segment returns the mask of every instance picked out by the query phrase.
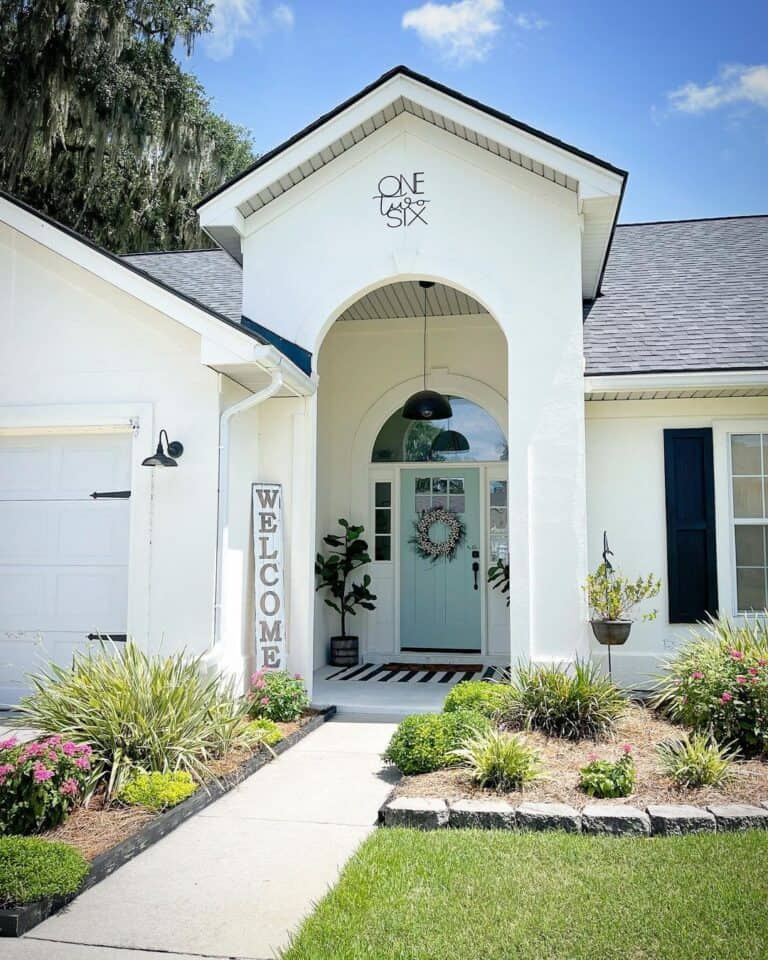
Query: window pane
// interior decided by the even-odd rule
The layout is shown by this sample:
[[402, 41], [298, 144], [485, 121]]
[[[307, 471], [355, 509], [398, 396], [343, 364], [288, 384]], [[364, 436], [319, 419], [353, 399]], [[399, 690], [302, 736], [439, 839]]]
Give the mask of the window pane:
[[449, 494], [464, 494], [464, 478], [449, 478]]
[[735, 533], [736, 562], [738, 566], [764, 566], [765, 562], [764, 541], [764, 528], [759, 526], [736, 525]]
[[747, 435], [735, 435], [731, 436], [732, 460], [732, 470], [734, 475], [758, 475], [762, 474], [761, 455], [761, 434], [749, 434]]
[[431, 506], [431, 496], [428, 494], [417, 494], [415, 497], [415, 508], [417, 513], [421, 513], [426, 510], [429, 510]]
[[507, 481], [490, 481], [490, 502], [492, 506], [507, 506]]
[[391, 531], [391, 511], [388, 509], [377, 509], [375, 512], [375, 530], [376, 534], [389, 534]]
[[380, 535], [375, 537], [375, 552], [374, 557], [376, 561], [391, 561], [391, 538], [388, 536], [382, 536]]
[[431, 483], [429, 477], [417, 477], [415, 480], [415, 487], [416, 493], [429, 493], [431, 488]]
[[432, 479], [432, 493], [447, 493], [448, 486], [447, 485], [447, 479], [443, 478], [438, 478], [436, 477]]
[[490, 513], [490, 525], [492, 531], [505, 531], [507, 527], [507, 513], [506, 509], [492, 507]]
[[431, 503], [432, 508], [446, 508], [448, 499], [447, 495], [433, 495]]
[[742, 611], [763, 610], [766, 606], [765, 583], [765, 571], [761, 568], [738, 567], [737, 572], [737, 597], [738, 609]]
[[456, 513], [465, 513], [465, 495], [450, 495], [449, 498], [448, 506], [450, 510]]
[[500, 558], [507, 563], [509, 557], [508, 542], [505, 534], [497, 532], [491, 532], [490, 539], [490, 558], [492, 562]]
[[391, 483], [387, 482], [377, 482], [375, 485], [375, 507], [391, 507]]
[[763, 485], [762, 478], [734, 477], [733, 485], [734, 516], [738, 518], [763, 518], [762, 489]]

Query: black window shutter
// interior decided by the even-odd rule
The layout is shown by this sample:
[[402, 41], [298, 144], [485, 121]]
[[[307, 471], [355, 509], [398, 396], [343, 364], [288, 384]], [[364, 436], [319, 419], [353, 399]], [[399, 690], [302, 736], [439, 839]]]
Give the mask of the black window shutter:
[[708, 428], [664, 430], [667, 537], [667, 570], [670, 623], [692, 623], [705, 619], [708, 613], [716, 614], [718, 605], [716, 559], [714, 481], [712, 429]]

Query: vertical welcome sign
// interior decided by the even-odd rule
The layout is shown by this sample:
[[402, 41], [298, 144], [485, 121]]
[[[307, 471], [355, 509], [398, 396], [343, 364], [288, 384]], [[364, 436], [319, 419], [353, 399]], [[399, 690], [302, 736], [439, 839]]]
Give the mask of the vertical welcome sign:
[[255, 576], [255, 640], [257, 669], [284, 669], [286, 660], [285, 639], [284, 592], [283, 519], [282, 489], [280, 484], [268, 483], [252, 483], [252, 496]]

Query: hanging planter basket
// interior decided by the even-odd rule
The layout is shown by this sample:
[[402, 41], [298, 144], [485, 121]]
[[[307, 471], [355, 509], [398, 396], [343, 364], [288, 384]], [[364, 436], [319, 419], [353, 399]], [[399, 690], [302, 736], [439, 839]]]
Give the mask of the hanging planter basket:
[[629, 637], [632, 625], [632, 621], [628, 620], [591, 620], [591, 626], [594, 634], [597, 640], [601, 645], [612, 646], [623, 645]]

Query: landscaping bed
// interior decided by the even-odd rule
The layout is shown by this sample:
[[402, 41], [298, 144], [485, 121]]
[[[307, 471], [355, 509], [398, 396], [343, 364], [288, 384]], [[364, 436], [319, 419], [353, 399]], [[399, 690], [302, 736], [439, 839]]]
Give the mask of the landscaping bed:
[[514, 802], [535, 801], [562, 802], [579, 808], [594, 801], [579, 788], [579, 773], [594, 753], [600, 756], [616, 754], [625, 742], [631, 745], [636, 771], [635, 787], [627, 797], [613, 799], [612, 803], [624, 803], [643, 808], [656, 804], [690, 804], [705, 806], [709, 804], [742, 803], [758, 804], [768, 800], [768, 762], [757, 759], [734, 762], [731, 779], [720, 787], [681, 788], [677, 786], [663, 773], [656, 750], [659, 743], [680, 737], [680, 727], [658, 716], [653, 710], [638, 704], [630, 704], [608, 739], [572, 741], [557, 737], [548, 737], [536, 731], [526, 732], [525, 737], [541, 754], [544, 769], [540, 779], [526, 785], [512, 794], [478, 786], [467, 768], [456, 766], [402, 778], [394, 789], [393, 797], [439, 797], [447, 800], [468, 799], [502, 799]]
[[39, 835], [35, 840], [52, 842], [65, 845], [81, 855], [89, 864], [88, 874], [76, 891], [62, 896], [53, 896], [18, 904], [0, 903], [0, 936], [20, 936], [58, 910], [76, 896], [104, 878], [243, 781], [329, 719], [335, 714], [335, 707], [329, 707], [321, 711], [308, 710], [297, 721], [278, 724], [285, 736], [269, 750], [263, 745], [252, 751], [233, 751], [211, 765], [212, 776], [185, 800], [163, 811], [153, 812], [145, 808], [112, 804], [105, 806], [102, 795], [98, 795], [88, 806], [75, 808], [64, 823]]

